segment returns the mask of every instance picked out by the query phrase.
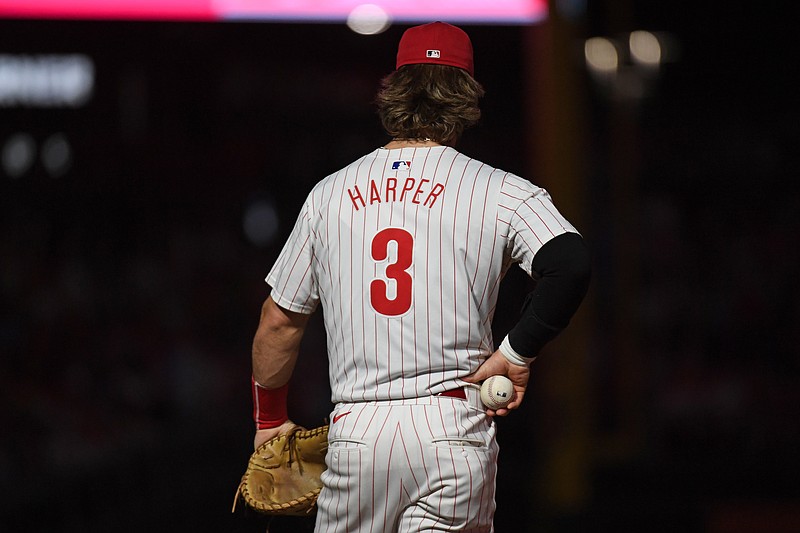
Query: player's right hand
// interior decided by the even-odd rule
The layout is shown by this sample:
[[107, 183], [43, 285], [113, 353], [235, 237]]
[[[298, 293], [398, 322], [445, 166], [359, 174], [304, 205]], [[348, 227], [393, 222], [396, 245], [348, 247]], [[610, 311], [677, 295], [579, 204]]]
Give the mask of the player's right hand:
[[281, 425], [274, 428], [264, 429], [257, 430], [254, 440], [254, 449], [257, 449], [260, 445], [269, 440], [280, 435], [289, 433], [298, 425], [293, 422], [288, 420]]
[[518, 408], [521, 404], [526, 390], [530, 375], [530, 369], [529, 365], [517, 365], [510, 362], [498, 349], [472, 374], [462, 379], [467, 382], [479, 385], [484, 380], [493, 375], [503, 375], [509, 378], [513, 384], [515, 392], [515, 399], [506, 406], [507, 407], [494, 410], [487, 408], [486, 413], [489, 416], [506, 416], [513, 410]]

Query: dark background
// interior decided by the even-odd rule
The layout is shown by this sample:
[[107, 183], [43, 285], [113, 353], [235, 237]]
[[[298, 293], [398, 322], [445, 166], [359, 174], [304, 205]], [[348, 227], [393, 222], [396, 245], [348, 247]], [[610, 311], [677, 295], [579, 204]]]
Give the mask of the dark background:
[[[265, 519], [229, 507], [252, 444], [249, 349], [267, 287], [262, 281], [289, 231], [305, 195], [317, 180], [386, 141], [371, 104], [379, 78], [392, 69], [396, 43], [406, 26], [397, 25], [378, 36], [360, 37], [341, 25], [40, 21], [0, 21], [0, 54], [83, 53], [96, 63], [96, 89], [90, 102], [77, 109], [0, 108], [0, 145], [19, 131], [39, 141], [62, 132], [73, 146], [73, 164], [63, 176], [52, 178], [39, 161], [20, 178], [0, 174], [0, 529], [4, 531], [264, 531]], [[476, 77], [487, 87], [482, 123], [463, 138], [460, 151], [559, 191], [558, 171], [543, 170], [546, 128], [531, 111], [553, 71], [540, 65], [548, 57], [565, 71], [570, 96], [546, 96], [577, 111], [563, 116], [581, 141], [565, 148], [581, 170], [570, 177], [580, 194], [554, 198], [588, 240], [596, 257], [592, 288], [573, 325], [534, 365], [530, 399], [519, 412], [498, 422], [501, 449], [496, 528], [499, 532], [642, 531], [731, 533], [800, 531], [799, 335], [800, 199], [798, 188], [797, 42], [776, 6], [594, 1], [571, 17], [566, 9], [544, 27], [466, 25], [476, 49]], [[675, 53], [634, 99], [594, 80], [583, 64], [583, 41], [595, 35], [618, 39], [639, 28], [669, 34]], [[290, 396], [292, 419], [307, 426], [322, 424], [330, 406], [321, 316], [314, 317]], [[256, 246], [243, 233], [242, 216], [255, 200], [274, 206], [279, 217], [275, 241]], [[495, 323], [498, 340], [509, 329], [529, 282], [513, 271], [505, 282]], [[308, 522], [276, 520], [272, 530], [303, 531]], [[547, 50], [533, 49], [544, 31], [561, 37]]]

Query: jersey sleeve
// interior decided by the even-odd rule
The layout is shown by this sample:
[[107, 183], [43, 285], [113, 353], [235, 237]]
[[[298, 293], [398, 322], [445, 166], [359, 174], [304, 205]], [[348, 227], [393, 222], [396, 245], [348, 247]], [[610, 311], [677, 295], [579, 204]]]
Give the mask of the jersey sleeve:
[[313, 213], [310, 195], [305, 203], [290, 235], [275, 263], [266, 278], [266, 282], [272, 287], [271, 297], [279, 306], [294, 312], [309, 314], [315, 310], [319, 302], [319, 291], [313, 268], [314, 252], [315, 245], [312, 225]]
[[569, 232], [579, 233], [556, 208], [548, 192], [519, 177], [511, 175], [506, 178], [501, 190], [502, 200], [510, 210], [509, 221], [510, 228], [508, 237], [509, 253], [513, 262], [517, 262], [528, 274], [532, 275], [533, 258], [543, 245], [558, 235]]

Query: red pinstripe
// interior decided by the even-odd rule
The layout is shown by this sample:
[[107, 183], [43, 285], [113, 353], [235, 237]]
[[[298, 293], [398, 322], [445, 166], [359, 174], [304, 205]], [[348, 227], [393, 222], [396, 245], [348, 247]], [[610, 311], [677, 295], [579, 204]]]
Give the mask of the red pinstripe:
[[[296, 300], [300, 290], [302, 287], [302, 283], [305, 279], [309, 272], [311, 268], [310, 262], [303, 270], [303, 274], [300, 278], [295, 291], [291, 299]], [[302, 255], [298, 254], [290, 270], [290, 275], [298, 263]], [[305, 246], [308, 242], [309, 236], [303, 244], [301, 250], [305, 248]]]
[[[380, 427], [375, 436], [375, 440], [376, 444], [380, 440], [386, 424], [389, 419], [387, 415]], [[372, 487], [375, 487], [376, 483], [376, 465], [373, 460], [372, 469]], [[373, 514], [369, 531], [372, 532], [374, 528], [374, 522], [375, 516], [373, 512]], [[375, 509], [375, 493], [373, 490], [372, 495], [372, 509]], [[388, 502], [384, 502], [385, 508], [388, 506]], [[373, 458], [375, 454], [376, 449], [373, 449]]]
[[[437, 470], [437, 474], [436, 479], [442, 479], [442, 470], [439, 456], [439, 452], [437, 448], [435, 455]], [[425, 418], [430, 433], [432, 434], [434, 433], [431, 427], [429, 418], [426, 410], [425, 414], [426, 414]], [[438, 516], [441, 516], [441, 491], [440, 494], [440, 504], [439, 511], [440, 511]], [[441, 411], [440, 413], [440, 417], [443, 423], [443, 418], [441, 418]]]
[[[342, 360], [339, 353], [337, 357], [331, 358], [331, 370], [329, 374], [335, 382], [336, 386], [340, 384], [340, 373], [335, 370], [340, 370], [344, 375], [345, 383], [348, 379], [347, 364], [342, 364], [336, 365], [334, 370], [334, 362]], [[337, 257], [337, 264], [341, 264], [342, 239], [341, 238], [342, 224], [335, 223], [337, 239], [336, 245]], [[339, 195], [339, 205], [338, 212], [341, 213], [344, 200], [344, 190], [349, 168], [344, 173], [344, 179], [339, 181], [342, 183]], [[336, 271], [337, 282], [340, 288], [342, 284], [342, 269], [333, 269], [332, 265], [329, 265], [329, 272], [332, 276]], [[340, 323], [344, 323], [344, 305], [339, 305], [335, 312], [338, 314]], [[344, 328], [338, 328], [338, 331], [341, 336], [341, 340], [342, 346], [345, 342], [344, 333]], [[327, 217], [330, 224], [337, 220], [330, 215]], [[335, 344], [329, 348], [336, 351]], [[351, 211], [351, 228], [353, 215]], [[336, 174], [337, 178], [342, 172]]]
[[[537, 200], [543, 209], [549, 213], [553, 218], [556, 222], [558, 219], [549, 207], [548, 205], [543, 202], [541, 197], [538, 197]], [[563, 223], [561, 226], [561, 230], [564, 231], [568, 231], [568, 229], [563, 226]], [[555, 237], [556, 233], [551, 230]], [[548, 229], [550, 229], [549, 226]]]

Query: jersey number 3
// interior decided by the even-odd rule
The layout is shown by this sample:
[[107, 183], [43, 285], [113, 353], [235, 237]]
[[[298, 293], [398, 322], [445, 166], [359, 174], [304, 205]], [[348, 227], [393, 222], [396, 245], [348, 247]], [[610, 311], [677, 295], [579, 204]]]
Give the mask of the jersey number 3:
[[396, 258], [386, 266], [385, 275], [394, 285], [394, 297], [390, 298], [389, 290], [391, 285], [382, 279], [374, 279], [370, 284], [370, 302], [373, 308], [379, 313], [386, 316], [398, 316], [407, 312], [411, 308], [413, 279], [407, 270], [412, 266], [413, 252], [413, 236], [407, 231], [401, 228], [386, 228], [376, 234], [372, 241], [371, 250], [372, 259], [377, 262], [382, 262], [387, 260], [389, 256], [389, 242], [396, 242]]

